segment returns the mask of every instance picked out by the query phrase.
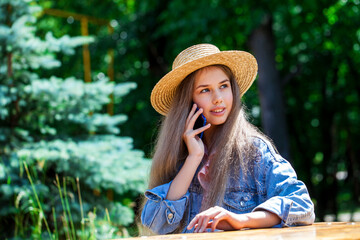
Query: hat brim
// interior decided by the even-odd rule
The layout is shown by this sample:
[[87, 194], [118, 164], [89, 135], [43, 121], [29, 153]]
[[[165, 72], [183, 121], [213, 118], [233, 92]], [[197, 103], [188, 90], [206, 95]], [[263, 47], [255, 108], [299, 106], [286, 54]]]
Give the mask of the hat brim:
[[229, 67], [234, 75], [239, 86], [241, 97], [249, 89], [256, 77], [258, 68], [256, 58], [248, 52], [240, 51], [221, 51], [221, 52], [206, 56], [184, 64], [171, 71], [162, 78], [160, 80], [153, 89], [151, 95], [151, 103], [155, 110], [161, 114], [166, 115], [170, 108], [177, 88], [182, 81], [191, 73], [201, 68], [212, 65], [220, 64]]

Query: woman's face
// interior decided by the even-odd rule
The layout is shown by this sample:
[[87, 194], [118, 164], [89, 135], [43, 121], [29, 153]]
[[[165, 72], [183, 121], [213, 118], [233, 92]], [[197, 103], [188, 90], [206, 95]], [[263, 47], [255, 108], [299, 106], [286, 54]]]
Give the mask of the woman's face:
[[193, 95], [192, 94], [193, 101], [197, 104], [198, 108], [203, 108], [203, 114], [206, 118], [208, 123], [210, 123], [213, 125], [219, 125], [225, 123], [229, 115], [232, 108], [233, 100], [233, 94], [231, 88], [230, 79], [224, 72], [221, 68], [214, 66], [209, 66], [198, 71], [195, 76]]

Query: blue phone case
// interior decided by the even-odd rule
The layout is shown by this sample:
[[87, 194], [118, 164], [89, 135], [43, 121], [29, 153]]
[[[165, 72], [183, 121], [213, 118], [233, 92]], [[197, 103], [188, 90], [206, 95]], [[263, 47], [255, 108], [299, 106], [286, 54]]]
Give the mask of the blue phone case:
[[[196, 129], [202, 127], [206, 125], [207, 121], [204, 115], [202, 114], [200, 114], [200, 116], [196, 121], [195, 126], [194, 126]], [[202, 139], [204, 132], [200, 132], [202, 133], [198, 134], [199, 138], [201, 138]], [[199, 109], [200, 108], [197, 108], [197, 112]]]

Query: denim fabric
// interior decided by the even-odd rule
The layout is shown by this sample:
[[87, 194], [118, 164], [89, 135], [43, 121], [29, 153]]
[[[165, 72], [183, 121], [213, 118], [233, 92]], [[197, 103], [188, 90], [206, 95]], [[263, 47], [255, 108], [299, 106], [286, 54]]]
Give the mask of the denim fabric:
[[[230, 177], [227, 186], [222, 207], [232, 212], [240, 214], [247, 213], [258, 210], [266, 210], [278, 215], [281, 219], [281, 223], [275, 227], [302, 225], [312, 224], [315, 218], [314, 207], [306, 187], [304, 183], [297, 179], [297, 175], [289, 162], [284, 159], [274, 151], [273, 147], [265, 141], [259, 138], [255, 138], [254, 143], [258, 150], [258, 157], [255, 158], [252, 174], [249, 174], [244, 177], [242, 173], [236, 177]], [[171, 182], [146, 191], [145, 194], [147, 201], [142, 212], [141, 219], [143, 224], [158, 234], [165, 234], [173, 232], [179, 225], [183, 217], [186, 217], [184, 232], [193, 232], [193, 229], [187, 231], [186, 227], [191, 220], [199, 213], [201, 205], [203, 190], [195, 174], [195, 176], [186, 194], [181, 198], [175, 201], [170, 201], [165, 199], [170, 186]]]

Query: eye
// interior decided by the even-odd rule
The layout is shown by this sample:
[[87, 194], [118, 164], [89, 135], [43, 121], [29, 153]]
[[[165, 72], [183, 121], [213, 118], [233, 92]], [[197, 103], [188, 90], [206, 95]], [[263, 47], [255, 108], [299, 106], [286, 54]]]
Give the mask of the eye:
[[209, 89], [207, 88], [203, 89], [199, 92], [201, 93], [204, 93], [209, 91]]
[[220, 87], [221, 89], [229, 87], [229, 84], [225, 83], [227, 84], [222, 84]]

